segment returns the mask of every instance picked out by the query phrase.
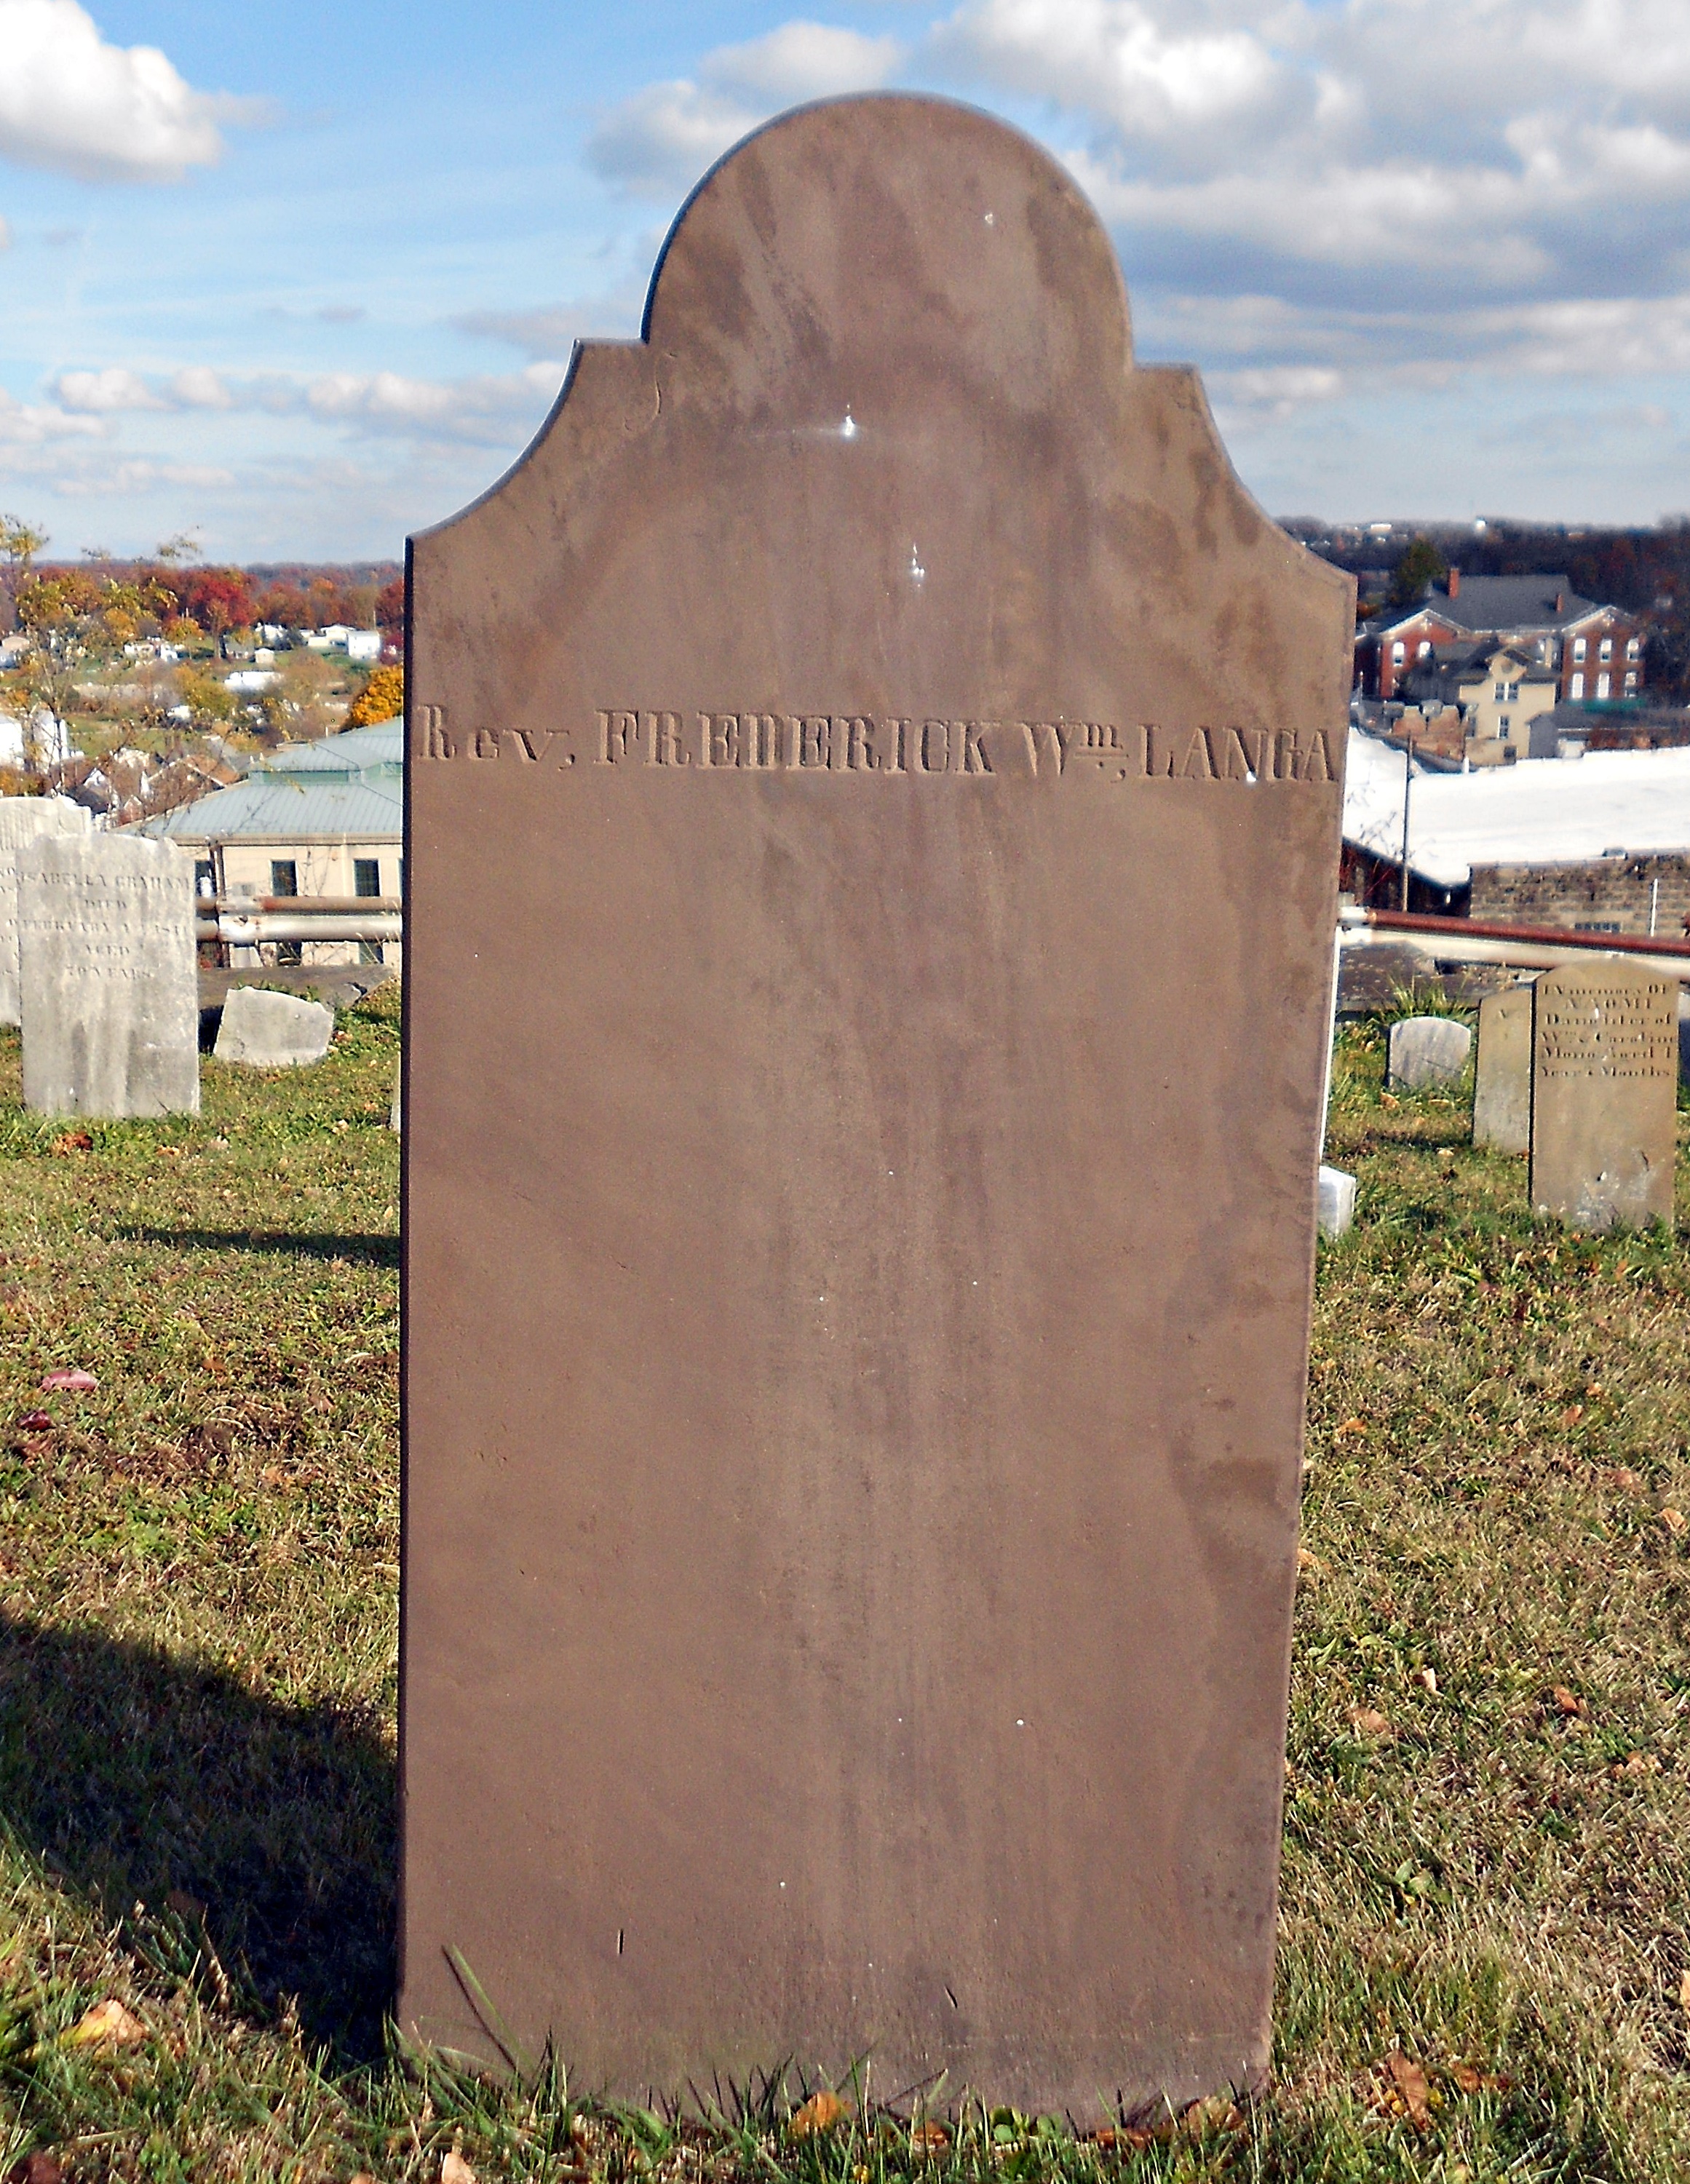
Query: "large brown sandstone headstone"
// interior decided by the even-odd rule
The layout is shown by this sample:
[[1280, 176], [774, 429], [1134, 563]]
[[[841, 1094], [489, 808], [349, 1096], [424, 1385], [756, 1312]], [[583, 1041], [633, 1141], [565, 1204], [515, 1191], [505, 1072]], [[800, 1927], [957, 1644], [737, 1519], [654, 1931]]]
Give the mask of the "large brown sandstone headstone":
[[879, 98], [812, 107], [750, 138], [700, 187], [666, 248], [641, 342], [584, 345], [545, 432], [496, 491], [412, 547], [401, 2020], [410, 2033], [486, 2055], [551, 2036], [582, 2086], [706, 2086], [789, 2058], [837, 2072], [862, 2057], [886, 2096], [938, 2073], [1035, 2110], [1196, 2094], [1265, 2070], [1324, 1047], [1327, 1036], [1352, 587], [1268, 523], [1230, 471], [1192, 371], [1133, 367], [1121, 278], [1098, 220], [1054, 161], [996, 120], [934, 101]]
[[1508, 1154], [1528, 1152], [1531, 1140], [1532, 997], [1530, 987], [1518, 986], [1486, 997], [1479, 1008], [1473, 1117], [1473, 1142]]
[[1557, 970], [1538, 978], [1533, 991], [1533, 1053], [1530, 1193], [1533, 1211], [1558, 1217], [1574, 1228], [1597, 1231], [1673, 1219], [1677, 1043], [1677, 983], [1650, 971], [1611, 960]]

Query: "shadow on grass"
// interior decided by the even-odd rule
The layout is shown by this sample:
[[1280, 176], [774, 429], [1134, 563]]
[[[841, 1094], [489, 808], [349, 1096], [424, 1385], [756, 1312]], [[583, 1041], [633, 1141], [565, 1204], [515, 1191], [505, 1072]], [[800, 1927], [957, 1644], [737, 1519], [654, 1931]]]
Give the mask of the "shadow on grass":
[[52, 1631], [0, 1615], [0, 1809], [24, 1846], [114, 1924], [132, 1914], [137, 1901], [163, 1913], [173, 1891], [190, 1934], [199, 1925], [238, 1988], [267, 2013], [293, 1995], [308, 2040], [326, 2043], [346, 2062], [379, 2056], [382, 2015], [393, 2007], [396, 1846], [394, 1763], [368, 1724], [321, 1708], [293, 1710], [254, 1697], [226, 1674], [178, 1662], [156, 1649], [87, 1633]]
[[389, 1234], [304, 1233], [281, 1231], [176, 1229], [123, 1224], [112, 1232], [121, 1240], [205, 1251], [235, 1251], [398, 1268], [401, 1246], [398, 1236]]

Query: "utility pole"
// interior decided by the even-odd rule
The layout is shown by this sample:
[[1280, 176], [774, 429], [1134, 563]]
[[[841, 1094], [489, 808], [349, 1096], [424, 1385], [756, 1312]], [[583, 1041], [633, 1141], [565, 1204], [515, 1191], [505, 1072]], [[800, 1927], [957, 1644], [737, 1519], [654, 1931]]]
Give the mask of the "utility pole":
[[1412, 783], [1413, 734], [1405, 726], [1405, 777], [1401, 869], [1400, 909], [1406, 913], [1409, 906], [1409, 820]]

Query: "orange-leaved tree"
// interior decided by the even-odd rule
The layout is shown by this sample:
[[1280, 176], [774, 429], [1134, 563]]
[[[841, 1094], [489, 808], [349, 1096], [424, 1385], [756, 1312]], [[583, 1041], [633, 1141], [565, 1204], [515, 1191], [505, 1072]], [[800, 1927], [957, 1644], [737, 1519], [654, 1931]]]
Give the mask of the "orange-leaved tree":
[[349, 709], [343, 726], [349, 730], [397, 718], [403, 714], [404, 701], [404, 670], [398, 665], [378, 666], [354, 699]]

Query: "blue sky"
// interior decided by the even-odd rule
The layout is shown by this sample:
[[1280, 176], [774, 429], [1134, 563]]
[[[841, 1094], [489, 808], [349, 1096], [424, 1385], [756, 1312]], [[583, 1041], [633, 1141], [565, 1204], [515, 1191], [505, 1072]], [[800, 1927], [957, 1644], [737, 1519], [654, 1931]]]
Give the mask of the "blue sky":
[[1492, 515], [1643, 523], [1690, 507], [1690, 14], [1684, 0], [873, 0], [799, 14], [762, 4], [342, 4], [269, 0], [0, 0], [0, 509], [43, 522], [57, 550], [136, 550], [191, 530], [214, 559], [396, 556], [406, 530], [439, 519], [492, 482], [545, 415], [576, 334], [632, 334], [658, 242], [693, 179], [746, 128], [800, 98], [893, 84], [963, 97], [1018, 121], [1065, 159], [1107, 220], [1126, 270], [1141, 357], [1199, 363], [1237, 467], [1270, 510], [1350, 519]]

